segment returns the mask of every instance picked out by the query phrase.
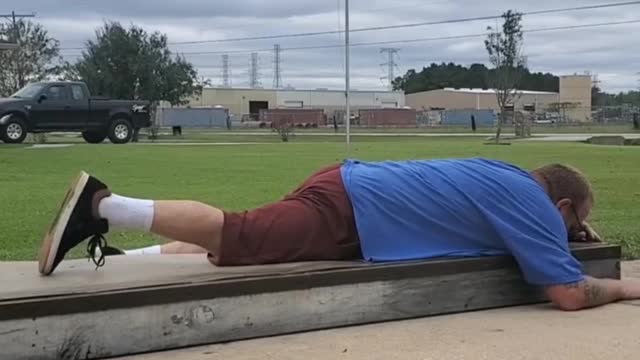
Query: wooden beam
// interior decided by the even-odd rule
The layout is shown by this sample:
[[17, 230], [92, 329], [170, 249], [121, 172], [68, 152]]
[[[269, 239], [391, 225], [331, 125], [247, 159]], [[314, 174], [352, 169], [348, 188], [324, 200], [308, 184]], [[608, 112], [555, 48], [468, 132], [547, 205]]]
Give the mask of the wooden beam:
[[[545, 300], [540, 292], [524, 283], [513, 260], [507, 256], [482, 258], [452, 259], [378, 265], [346, 264], [341, 268], [334, 263], [325, 270], [316, 263], [315, 270], [278, 275], [225, 279], [219, 277], [211, 281], [172, 283], [169, 275], [168, 284], [84, 293], [45, 295], [0, 300], [0, 334], [3, 346], [3, 356], [10, 358], [70, 359], [79, 357], [89, 359], [129, 354], [319, 329], [541, 302]], [[620, 278], [620, 250], [618, 246], [596, 245], [576, 247], [573, 252], [591, 276]], [[172, 274], [172, 267], [166, 267], [166, 273]]]

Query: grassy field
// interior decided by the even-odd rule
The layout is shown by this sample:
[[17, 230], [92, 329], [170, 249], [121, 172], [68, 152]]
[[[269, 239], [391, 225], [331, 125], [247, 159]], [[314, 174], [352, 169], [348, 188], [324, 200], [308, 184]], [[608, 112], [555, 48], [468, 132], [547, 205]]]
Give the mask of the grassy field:
[[[18, 259], [23, 260], [36, 258], [41, 236], [52, 218], [69, 182], [79, 170], [86, 170], [108, 183], [115, 192], [131, 196], [158, 199], [196, 199], [228, 209], [245, 209], [278, 199], [320, 166], [341, 161], [345, 156], [345, 145], [335, 142], [342, 139], [318, 137], [314, 143], [300, 137], [291, 142], [253, 145], [205, 146], [93, 145], [77, 144], [71, 147], [41, 149], [0, 144], [0, 250], [0, 260]], [[626, 257], [640, 257], [640, 165], [640, 147], [619, 147], [597, 146], [575, 143], [517, 142], [510, 146], [483, 146], [483, 138], [376, 138], [355, 136], [351, 157], [367, 160], [482, 156], [510, 161], [527, 168], [553, 161], [569, 163], [584, 170], [595, 186], [597, 203], [591, 222], [609, 241], [623, 244]], [[108, 238], [111, 244], [127, 248], [157, 243], [159, 239], [136, 233], [111, 233]], [[234, 141], [262, 142], [273, 137], [243, 137]]]

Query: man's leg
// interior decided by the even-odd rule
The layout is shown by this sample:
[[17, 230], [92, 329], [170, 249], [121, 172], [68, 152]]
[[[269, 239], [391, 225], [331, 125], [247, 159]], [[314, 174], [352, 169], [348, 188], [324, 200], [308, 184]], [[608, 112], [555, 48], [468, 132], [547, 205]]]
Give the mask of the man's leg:
[[103, 249], [105, 250], [104, 254], [108, 256], [111, 255], [127, 255], [131, 256], [150, 255], [188, 254], [207, 254], [209, 251], [197, 245], [176, 241], [171, 241], [161, 245], [154, 245], [146, 247], [130, 249], [121, 249], [109, 246], [110, 247]]
[[118, 251], [117, 254], [132, 255], [187, 254], [196, 254], [209, 252], [208, 248], [215, 248], [219, 245], [222, 232], [223, 216], [222, 211], [214, 207], [196, 201], [155, 201], [129, 198], [113, 194], [102, 199], [98, 206], [98, 216], [107, 220], [112, 228], [137, 230], [156, 234], [174, 241], [161, 245], [156, 245], [143, 248]]
[[205, 254], [209, 251], [199, 246], [182, 242], [174, 241], [161, 245], [161, 254]]
[[172, 240], [199, 246], [208, 249], [216, 249], [220, 244], [224, 219], [224, 215], [221, 210], [206, 204], [194, 201], [157, 201], [145, 200], [123, 197], [115, 194], [101, 199], [98, 208], [98, 216], [107, 220], [110, 226], [115, 228], [150, 232]]
[[[147, 218], [153, 218], [153, 221], [142, 218], [131, 224], [134, 219], [131, 215], [132, 209], [143, 208], [137, 213], [144, 213], [144, 206], [151, 206], [149, 200], [130, 199], [115, 195], [100, 201], [100, 215], [106, 218], [112, 226], [121, 228], [146, 231], [168, 238], [174, 241], [162, 245], [138, 249], [124, 250], [125, 255], [168, 254], [187, 254], [210, 253], [215, 256], [220, 246], [224, 216], [221, 210], [202, 203], [191, 201], [156, 201], [153, 205], [154, 215], [146, 215]], [[292, 192], [294, 194], [301, 191], [319, 176], [336, 170], [336, 166], [331, 166], [319, 170]]]
[[312, 175], [302, 186], [279, 202], [249, 211], [234, 213], [226, 213], [219, 209], [196, 201], [156, 201], [130, 198], [112, 194], [107, 186], [94, 177], [82, 172], [71, 186], [51, 227], [43, 239], [39, 259], [39, 270], [44, 275], [50, 275], [69, 251], [87, 239], [89, 253], [99, 267], [105, 262], [103, 256], [96, 257], [97, 248], [101, 250], [107, 245], [103, 235], [111, 228], [129, 229], [153, 233], [180, 242], [166, 247], [166, 251], [197, 251], [210, 253], [209, 259], [216, 265], [246, 265], [309, 260], [334, 260], [360, 258], [361, 254], [351, 207], [341, 180], [339, 166], [334, 166]]
[[[59, 211], [52, 225], [43, 239], [39, 257], [39, 271], [44, 275], [50, 275], [69, 251], [89, 238], [88, 249], [96, 264], [100, 266], [104, 261], [100, 250], [107, 244], [103, 237], [111, 228], [128, 229], [154, 233], [167, 238], [202, 248], [214, 254], [220, 245], [225, 214], [219, 209], [196, 201], [156, 201], [130, 198], [112, 194], [107, 186], [94, 177], [82, 172], [75, 180], [67, 192]], [[172, 245], [173, 249], [178, 245]]]

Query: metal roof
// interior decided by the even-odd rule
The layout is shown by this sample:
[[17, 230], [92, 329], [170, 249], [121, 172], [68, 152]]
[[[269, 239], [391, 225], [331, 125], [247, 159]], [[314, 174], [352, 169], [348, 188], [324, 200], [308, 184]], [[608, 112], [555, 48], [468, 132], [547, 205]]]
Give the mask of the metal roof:
[[[495, 94], [496, 90], [494, 89], [470, 88], [444, 88], [443, 91], [452, 92], [470, 93], [477, 94]], [[553, 92], [543, 92], [539, 91], [521, 90], [516, 90], [518, 93], [528, 95], [556, 95], [559, 93]]]
[[[256, 91], [279, 92], [306, 92], [329, 93], [343, 93], [346, 91], [343, 89], [332, 89], [324, 88], [306, 89], [284, 88], [272, 89], [274, 88], [260, 88], [238, 87], [223, 87], [213, 86], [211, 87], [205, 87], [204, 90], [211, 90], [234, 91]], [[353, 93], [376, 93], [399, 94], [403, 94], [403, 92], [398, 90], [394, 91], [390, 91], [385, 89], [374, 90], [376, 89], [367, 90], [351, 89], [350, 92]]]

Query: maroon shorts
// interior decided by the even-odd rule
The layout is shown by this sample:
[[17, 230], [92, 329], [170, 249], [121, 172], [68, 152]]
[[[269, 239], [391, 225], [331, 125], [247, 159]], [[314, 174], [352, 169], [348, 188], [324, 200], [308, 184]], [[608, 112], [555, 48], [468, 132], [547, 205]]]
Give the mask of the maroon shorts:
[[345, 260], [362, 258], [352, 207], [345, 190], [340, 171], [340, 165], [333, 165], [312, 175], [297, 189], [279, 201], [256, 209], [242, 212], [225, 212], [222, 239], [218, 253], [208, 256], [215, 265], [245, 265], [322, 260]]

